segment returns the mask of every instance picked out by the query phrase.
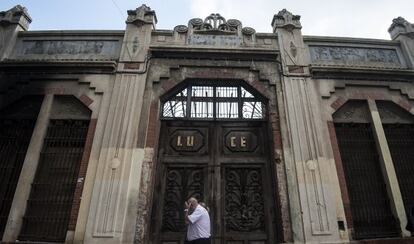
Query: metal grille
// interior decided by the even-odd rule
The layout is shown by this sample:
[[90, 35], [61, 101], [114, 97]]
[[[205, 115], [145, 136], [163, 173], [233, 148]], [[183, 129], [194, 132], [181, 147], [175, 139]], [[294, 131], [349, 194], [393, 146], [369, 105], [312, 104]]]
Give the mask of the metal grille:
[[39, 164], [33, 184], [25, 216], [24, 217], [22, 230], [18, 240], [43, 241], [63, 241], [65, 240], [77, 177], [85, 143], [89, 122], [88, 120], [51, 120], [48, 129], [40, 157]]
[[407, 213], [410, 213], [410, 208], [414, 207], [414, 192], [413, 190], [414, 182], [414, 124], [384, 124], [383, 126], [393, 161], [398, 180], [405, 208]]
[[17, 184], [31, 137], [36, 120], [32, 119], [19, 120], [13, 119], [1, 119], [0, 122], [0, 238], [1, 238], [7, 222], [8, 216], [14, 195]]
[[379, 158], [370, 124], [335, 123], [335, 127], [342, 160], [344, 168], [347, 186], [350, 200], [355, 239], [360, 239], [398, 236], [400, 231], [396, 220], [391, 211], [390, 206], [389, 199], [386, 192], [386, 186], [381, 172]]
[[209, 86], [191, 85], [175, 93], [175, 95], [163, 103], [162, 109], [162, 118], [204, 119], [206, 120], [217, 119], [223, 120], [227, 119], [258, 120], [265, 118], [265, 103], [251, 93], [241, 86], [221, 84], [223, 85], [213, 84]]
[[226, 228], [226, 231], [248, 232], [261, 231], [265, 231], [265, 211], [263, 193], [262, 174], [260, 168], [225, 168], [225, 201], [224, 216]]

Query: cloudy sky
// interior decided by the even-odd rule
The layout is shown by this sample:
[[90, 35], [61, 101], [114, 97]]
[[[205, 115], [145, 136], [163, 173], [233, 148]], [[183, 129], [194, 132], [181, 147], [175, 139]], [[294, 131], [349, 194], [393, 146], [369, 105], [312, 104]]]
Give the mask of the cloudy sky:
[[284, 8], [295, 14], [301, 15], [302, 29], [304, 34], [310, 35], [339, 36], [390, 39], [387, 30], [391, 23], [393, 18], [401, 16], [414, 24], [414, 0], [269, 0], [149, 0], [145, 1], [123, 0], [0, 0], [0, 10], [6, 10], [17, 4], [23, 5], [28, 9], [33, 21], [30, 28], [32, 30], [75, 29], [124, 29], [127, 9], [134, 9], [144, 3], [156, 11], [158, 19], [157, 29], [171, 29], [178, 24], [187, 24], [189, 19], [197, 17], [204, 18], [212, 13], [219, 13], [227, 19], [233, 18], [241, 20], [243, 25], [255, 28], [257, 32], [272, 32], [270, 24], [274, 14]]

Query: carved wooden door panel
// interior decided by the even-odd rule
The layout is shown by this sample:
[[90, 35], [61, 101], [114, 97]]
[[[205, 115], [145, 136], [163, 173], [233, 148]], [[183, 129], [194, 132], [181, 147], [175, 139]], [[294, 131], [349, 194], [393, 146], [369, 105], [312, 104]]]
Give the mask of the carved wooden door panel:
[[194, 196], [207, 204], [210, 210], [212, 238], [214, 244], [226, 244], [275, 243], [274, 202], [270, 172], [268, 142], [265, 122], [226, 122], [164, 121], [162, 125], [160, 142], [158, 172], [154, 199], [151, 237], [153, 243], [174, 244], [184, 243], [186, 232], [184, 221], [183, 202], [190, 197]]

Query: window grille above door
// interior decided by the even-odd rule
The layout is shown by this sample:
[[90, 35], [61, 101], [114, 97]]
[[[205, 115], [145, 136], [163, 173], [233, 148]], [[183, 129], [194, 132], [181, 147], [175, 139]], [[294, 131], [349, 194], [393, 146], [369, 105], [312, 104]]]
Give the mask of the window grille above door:
[[162, 104], [162, 112], [161, 117], [165, 119], [189, 119], [212, 120], [262, 120], [266, 118], [265, 100], [260, 95], [253, 92], [239, 84], [229, 84], [225, 83], [211, 84], [191, 84], [177, 91], [168, 97]]

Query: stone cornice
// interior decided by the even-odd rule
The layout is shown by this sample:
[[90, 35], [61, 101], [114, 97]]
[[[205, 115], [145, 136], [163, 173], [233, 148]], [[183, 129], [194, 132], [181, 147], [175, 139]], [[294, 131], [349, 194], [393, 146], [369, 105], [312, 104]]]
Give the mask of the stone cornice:
[[23, 60], [7, 60], [0, 63], [0, 71], [7, 73], [12, 73], [16, 72], [21, 73], [55, 73], [64, 74], [68, 73], [85, 74], [110, 74], [115, 73], [117, 65], [116, 61], [63, 61], [33, 60], [29, 61]]
[[388, 69], [384, 67], [380, 68], [368, 67], [359, 67], [339, 66], [317, 65], [311, 65], [310, 70], [311, 74], [314, 79], [330, 79], [369, 80], [378, 80], [397, 81], [414, 82], [414, 70], [406, 69], [392, 68]]

